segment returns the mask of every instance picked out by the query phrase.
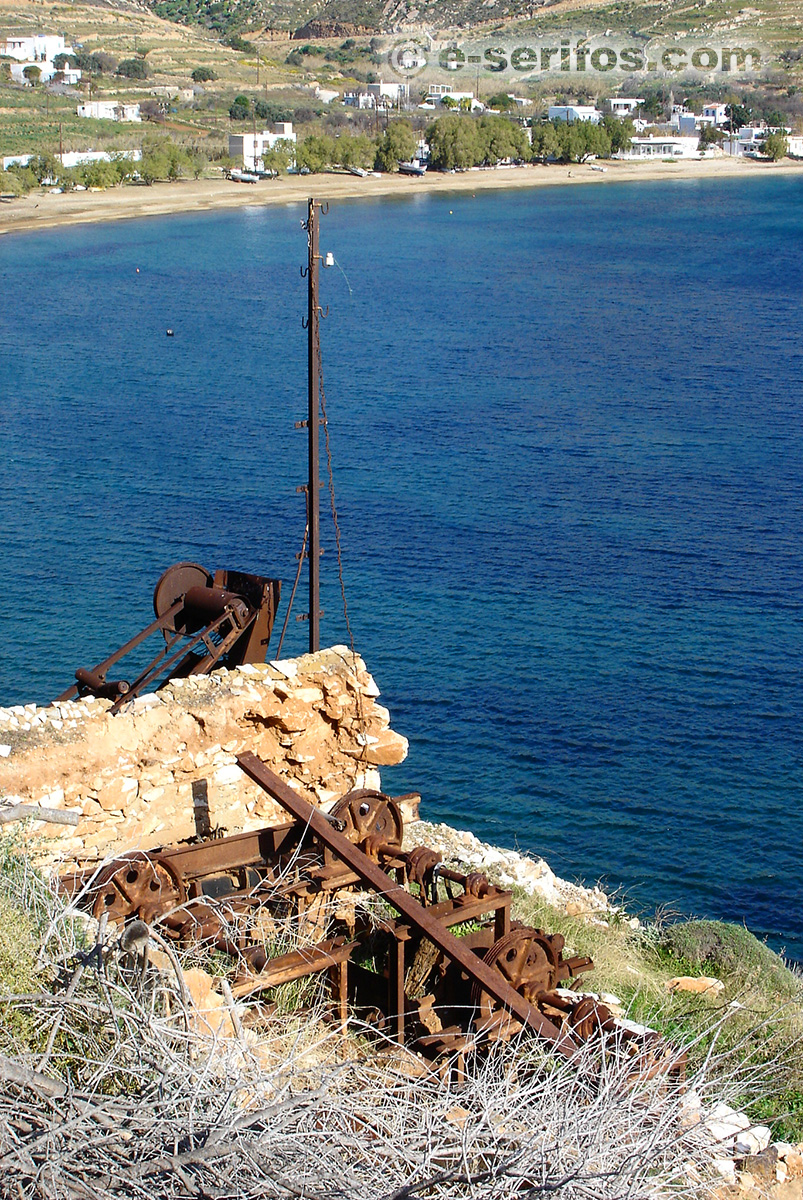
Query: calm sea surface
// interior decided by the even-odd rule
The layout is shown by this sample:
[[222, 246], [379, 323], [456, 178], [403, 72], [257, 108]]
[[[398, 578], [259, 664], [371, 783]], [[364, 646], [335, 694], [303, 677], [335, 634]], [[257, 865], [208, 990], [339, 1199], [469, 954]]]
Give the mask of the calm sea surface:
[[[558, 873], [625, 889], [631, 904], [741, 921], [803, 960], [801, 769], [803, 546], [803, 180], [779, 177], [737, 182], [683, 182], [424, 197], [398, 201], [341, 203], [323, 221], [321, 249], [333, 251], [339, 267], [322, 273], [324, 360], [350, 608], [356, 639], [411, 750], [406, 764], [384, 773], [388, 790], [421, 790], [425, 815], [471, 826], [483, 838], [543, 854]], [[164, 567], [183, 558], [281, 576], [288, 594], [303, 529], [304, 434], [292, 428], [306, 407], [302, 207], [285, 207], [115, 224], [0, 239], [0, 505], [4, 578], [0, 617], [0, 703], [48, 700], [150, 619], [150, 590]], [[323, 642], [346, 641], [331, 536], [326, 536]], [[292, 622], [284, 655], [304, 650], [305, 627]]]

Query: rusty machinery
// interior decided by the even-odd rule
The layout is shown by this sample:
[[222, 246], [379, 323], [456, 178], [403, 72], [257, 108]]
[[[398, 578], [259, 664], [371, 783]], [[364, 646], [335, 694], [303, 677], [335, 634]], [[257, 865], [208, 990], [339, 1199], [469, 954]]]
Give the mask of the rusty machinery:
[[[155, 620], [93, 669], [78, 668], [75, 673], [76, 683], [57, 698], [63, 702], [85, 694], [108, 698], [114, 702], [109, 712], [116, 713], [122, 705], [159, 680], [207, 673], [217, 666], [232, 669], [245, 663], [264, 661], [279, 601], [280, 581], [233, 570], [218, 570], [213, 573], [197, 563], [180, 562], [167, 569], [156, 583], [153, 600]], [[160, 634], [164, 637], [164, 648], [141, 669], [133, 680], [109, 678], [109, 671], [150, 637]]]
[[[626, 1029], [601, 1002], [573, 991], [579, 976], [594, 966], [589, 958], [564, 957], [564, 937], [510, 921], [511, 893], [494, 886], [481, 873], [464, 874], [445, 867], [440, 854], [424, 846], [404, 851], [401, 801], [371, 790], [350, 791], [326, 815], [250, 753], [238, 756], [239, 767], [281, 804], [292, 820], [251, 832], [126, 855], [94, 873], [85, 870], [61, 880], [65, 891], [94, 913], [121, 924], [140, 919], [182, 945], [203, 944], [231, 957], [229, 980], [234, 997], [254, 996], [306, 975], [327, 972], [340, 1021], [345, 1025], [349, 1006], [386, 1038], [409, 1045], [432, 1059], [447, 1055], [464, 1065], [466, 1054], [529, 1029], [549, 1042], [569, 1058], [585, 1040], [615, 1032], [626, 1040], [639, 1070], [652, 1069], [665, 1054], [656, 1052], [657, 1035]], [[286, 953], [271, 953], [271, 923], [289, 915], [307, 930], [306, 944]], [[382, 917], [348, 900], [367, 893], [381, 899]]]

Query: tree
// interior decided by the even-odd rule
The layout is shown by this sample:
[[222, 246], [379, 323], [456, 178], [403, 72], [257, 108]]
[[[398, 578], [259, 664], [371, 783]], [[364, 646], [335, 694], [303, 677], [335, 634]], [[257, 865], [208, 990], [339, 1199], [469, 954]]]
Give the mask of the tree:
[[208, 67], [201, 66], [194, 69], [191, 74], [192, 80], [197, 83], [202, 83], [216, 80], [218, 77], [214, 70]]
[[415, 153], [418, 139], [410, 123], [405, 120], [397, 120], [389, 123], [384, 133], [376, 145], [375, 162], [375, 169], [390, 173], [398, 171], [398, 165], [400, 161], [409, 161]]
[[63, 73], [67, 67], [74, 67], [78, 66], [77, 59], [73, 56], [64, 53], [60, 53], [54, 57], [53, 62], [54, 67], [57, 72]]
[[38, 183], [53, 182], [57, 180], [60, 172], [60, 164], [53, 153], [46, 153], [37, 156], [31, 159], [28, 164]]
[[247, 120], [251, 115], [250, 99], [246, 96], [241, 94], [236, 96], [232, 104], [229, 109], [229, 115], [232, 120]]
[[157, 180], [167, 178], [171, 168], [171, 159], [167, 149], [171, 144], [168, 139], [159, 137], [155, 135], [149, 135], [143, 140], [141, 158], [138, 167], [139, 174], [146, 184], [151, 185]]
[[41, 77], [41, 69], [33, 65], [28, 65], [23, 70], [23, 75], [30, 85], [35, 87], [39, 84]]
[[620, 119], [608, 113], [603, 119], [603, 127], [610, 140], [612, 153], [631, 148], [632, 138], [635, 133], [635, 126], [630, 118]]
[[698, 150], [704, 150], [711, 146], [720, 145], [727, 135], [726, 131], [711, 124], [701, 127], [698, 145]]
[[360, 134], [353, 136], [344, 133], [335, 140], [335, 161], [339, 162], [343, 167], [356, 167], [368, 170], [373, 164], [375, 156], [375, 147], [368, 135]]
[[103, 74], [112, 74], [116, 72], [118, 64], [117, 59], [111, 54], [104, 51], [97, 51], [91, 54], [91, 68], [93, 72]]
[[751, 110], [746, 106], [738, 104], [731, 104], [726, 106], [726, 113], [728, 120], [734, 131], [739, 129], [748, 124], [751, 118], [752, 114]]
[[585, 121], [580, 121], [569, 124], [565, 122], [556, 122], [556, 130], [559, 146], [558, 159], [563, 162], [583, 162], [592, 157], [609, 158], [611, 153], [611, 140], [603, 126]]
[[96, 161], [82, 165], [79, 169], [82, 181], [86, 187], [101, 188], [112, 187], [119, 183], [120, 179], [114, 163], [105, 161]]
[[198, 180], [201, 176], [206, 168], [208, 162], [207, 158], [199, 149], [195, 148], [191, 153], [189, 157], [189, 164], [194, 179]]
[[146, 99], [140, 102], [140, 114], [145, 120], [149, 121], [164, 122], [165, 114], [163, 103], [155, 99]]
[[774, 162], [779, 161], [787, 155], [788, 151], [788, 141], [784, 134], [778, 132], [774, 132], [769, 134], [765, 140], [763, 147], [763, 154]]
[[487, 103], [489, 108], [501, 111], [508, 111], [513, 110], [517, 107], [514, 99], [507, 93], [500, 92], [490, 97]]
[[549, 122], [532, 125], [532, 156], [543, 161], [558, 159], [560, 152], [560, 144], [554, 123]]
[[292, 143], [285, 139], [280, 139], [271, 148], [265, 147], [262, 154], [263, 171], [272, 172], [278, 175], [286, 172], [292, 160], [294, 148]]
[[297, 149], [296, 160], [299, 168], [305, 168], [312, 173], [319, 173], [334, 161], [335, 151], [334, 140], [328, 137], [319, 135], [309, 135], [304, 140]]
[[21, 180], [16, 172], [12, 170], [7, 171], [0, 169], [0, 195], [13, 196], [17, 196], [22, 195], [25, 189]]
[[256, 46], [252, 43], [244, 39], [239, 34], [233, 34], [224, 41], [224, 45], [228, 46], [238, 52], [252, 54], [257, 54]]
[[437, 119], [427, 130], [426, 137], [430, 145], [431, 159], [434, 166], [447, 170], [468, 168], [483, 161], [484, 149], [478, 134], [478, 125], [474, 120], [456, 115], [451, 115]]
[[140, 80], [144, 80], [148, 77], [149, 71], [144, 58], [139, 57], [132, 59], [127, 59], [120, 62], [116, 71], [117, 75], [131, 79]]
[[254, 110], [257, 116], [262, 120], [273, 123], [280, 122], [287, 122], [292, 120], [292, 114], [290, 110], [282, 106], [272, 102], [260, 99], [254, 100]]
[[505, 117], [493, 115], [481, 116], [476, 124], [482, 162], [493, 165], [502, 160], [512, 159], [517, 161], [530, 160], [530, 148], [524, 131], [521, 126]]

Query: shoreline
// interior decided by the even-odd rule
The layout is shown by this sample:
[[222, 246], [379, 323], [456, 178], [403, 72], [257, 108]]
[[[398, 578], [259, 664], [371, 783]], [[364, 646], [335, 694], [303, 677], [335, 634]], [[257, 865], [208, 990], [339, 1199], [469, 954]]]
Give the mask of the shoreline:
[[363, 178], [337, 173], [308, 176], [288, 176], [254, 185], [237, 184], [223, 179], [123, 186], [100, 192], [36, 193], [0, 203], [0, 235], [92, 223], [157, 216], [306, 202], [311, 192], [322, 201], [503, 190], [523, 187], [568, 186], [626, 182], [758, 177], [803, 174], [803, 162], [783, 162], [775, 164], [739, 158], [637, 163], [609, 160], [602, 164], [527, 165], [519, 167], [469, 170], [456, 174], [429, 173], [421, 178], [390, 175]]

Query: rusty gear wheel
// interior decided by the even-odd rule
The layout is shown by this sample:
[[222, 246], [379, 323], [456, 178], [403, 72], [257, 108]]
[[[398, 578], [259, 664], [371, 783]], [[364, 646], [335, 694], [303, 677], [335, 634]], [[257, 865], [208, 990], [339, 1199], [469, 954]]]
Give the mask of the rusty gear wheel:
[[[513, 929], [508, 934], [496, 941], [484, 957], [485, 964], [497, 970], [513, 988], [531, 1004], [536, 1005], [540, 994], [549, 991], [556, 985], [559, 973], [560, 953], [542, 931], [534, 928], [521, 926]], [[472, 986], [472, 1002], [479, 1011], [479, 1020], [485, 1022], [501, 1009], [498, 1001], [478, 984]]]
[[[358, 846], [370, 838], [373, 845], [386, 844], [395, 849], [401, 849], [403, 834], [403, 819], [400, 807], [392, 798], [378, 791], [367, 789], [355, 789], [338, 800], [328, 815], [343, 823], [343, 836]], [[327, 849], [326, 856], [327, 860], [335, 861]]]
[[105, 912], [111, 922], [121, 922], [134, 917], [149, 924], [163, 913], [185, 902], [186, 893], [181, 879], [171, 864], [157, 855], [152, 856], [139, 852], [113, 862], [103, 871], [94, 887], [92, 914], [97, 919]]

